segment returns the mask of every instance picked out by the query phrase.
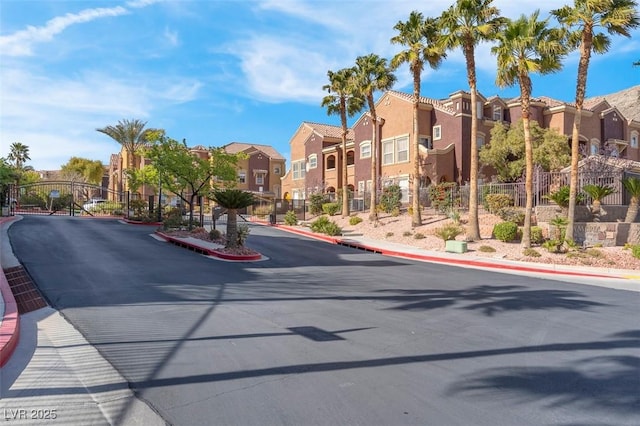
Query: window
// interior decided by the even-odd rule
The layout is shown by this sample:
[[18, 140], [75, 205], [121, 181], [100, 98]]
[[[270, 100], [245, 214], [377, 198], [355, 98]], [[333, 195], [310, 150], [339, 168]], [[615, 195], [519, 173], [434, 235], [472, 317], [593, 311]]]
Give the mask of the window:
[[309, 169], [313, 169], [317, 168], [317, 154], [313, 154], [308, 157], [308, 159]]
[[365, 190], [365, 181], [358, 181], [358, 193], [361, 197], [364, 192]]
[[421, 136], [419, 138], [419, 144], [426, 148], [427, 149], [433, 149], [433, 144], [432, 146], [431, 138], [428, 136], [425, 137]]
[[326, 169], [335, 169], [336, 167], [336, 159], [335, 155], [331, 155], [327, 157]]
[[440, 140], [442, 136], [441, 135], [441, 125], [437, 125], [433, 127], [433, 140]]
[[477, 117], [480, 119], [482, 119], [484, 114], [483, 113], [483, 102], [481, 101], [477, 101], [477, 106], [476, 104], [477, 112]]
[[360, 158], [370, 158], [371, 156], [371, 142], [369, 141], [365, 141], [360, 144]]
[[280, 166], [274, 166], [274, 167], [273, 171], [275, 175], [280, 175], [281, 171], [281, 170]]
[[298, 161], [292, 162], [293, 176], [293, 180], [300, 179], [304, 179], [306, 174], [305, 160], [300, 160]]
[[347, 152], [347, 165], [354, 165], [355, 161], [355, 154], [353, 150]]
[[477, 149], [479, 150], [484, 146], [485, 140], [484, 141], [484, 136], [480, 135], [478, 135], [477, 140]]
[[246, 172], [242, 171], [238, 173], [238, 182], [241, 183], [246, 183]]
[[259, 173], [255, 175], [256, 180], [256, 184], [261, 185], [265, 184], [264, 183], [264, 174], [260, 173]]
[[592, 142], [590, 146], [590, 153], [591, 155], [595, 155], [599, 154], [599, 144], [596, 142]]
[[496, 121], [502, 121], [502, 108], [499, 106], [495, 105], [493, 108], [493, 120]]
[[382, 164], [384, 165], [393, 164], [394, 162], [394, 140], [391, 140], [387, 141], [383, 141], [382, 144]]
[[633, 148], [638, 148], [638, 134], [637, 132], [633, 132], [631, 135], [630, 142], [630, 146]]
[[397, 162], [405, 162], [409, 161], [409, 141], [408, 137], [404, 137], [396, 140]]

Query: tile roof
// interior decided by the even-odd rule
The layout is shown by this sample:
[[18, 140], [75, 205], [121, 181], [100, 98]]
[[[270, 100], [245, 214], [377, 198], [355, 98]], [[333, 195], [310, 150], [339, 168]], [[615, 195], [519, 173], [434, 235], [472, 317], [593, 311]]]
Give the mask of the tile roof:
[[[340, 126], [330, 125], [305, 121], [302, 124], [310, 128], [315, 132], [319, 134], [324, 137], [342, 138], [342, 127]], [[353, 130], [349, 128], [347, 135], [347, 139], [353, 139], [354, 135]]]
[[236, 142], [233, 142], [228, 144], [223, 147], [227, 153], [234, 154], [246, 151], [252, 148], [260, 151], [264, 153], [272, 159], [284, 160], [284, 157], [276, 150], [272, 147], [268, 145]]
[[[442, 101], [422, 96], [419, 96], [419, 103], [428, 104], [432, 105], [436, 109], [447, 113], [452, 115], [456, 113], [453, 109], [445, 105]], [[412, 102], [413, 100], [413, 93], [407, 93], [391, 90], [387, 92], [391, 94], [407, 101]]]

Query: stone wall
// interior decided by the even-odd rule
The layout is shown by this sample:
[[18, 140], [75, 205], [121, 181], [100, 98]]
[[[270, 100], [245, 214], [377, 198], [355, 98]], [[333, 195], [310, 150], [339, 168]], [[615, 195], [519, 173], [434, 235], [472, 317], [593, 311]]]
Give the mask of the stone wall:
[[[603, 205], [601, 208], [600, 222], [620, 222], [624, 221], [627, 210], [627, 205]], [[566, 216], [566, 212], [563, 212], [558, 206], [555, 205], [551, 206], [538, 206], [534, 208], [537, 222], [549, 222], [557, 216]], [[588, 206], [578, 205], [575, 211], [575, 222], [591, 222], [593, 218]], [[640, 213], [636, 218], [635, 223], [640, 223]]]
[[[586, 223], [576, 223], [574, 229], [574, 238], [575, 242], [582, 246], [588, 247], [597, 245], [605, 247], [624, 246], [626, 243], [635, 245], [640, 244], [640, 223], [601, 222], [588, 222]], [[550, 237], [554, 235], [555, 227], [547, 223], [538, 223], [546, 232], [546, 236]]]

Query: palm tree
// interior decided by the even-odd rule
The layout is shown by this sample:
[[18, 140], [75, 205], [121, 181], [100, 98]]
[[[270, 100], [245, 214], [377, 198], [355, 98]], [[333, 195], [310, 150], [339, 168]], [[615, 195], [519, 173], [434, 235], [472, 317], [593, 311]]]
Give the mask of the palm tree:
[[438, 20], [431, 18], [424, 19], [420, 12], [412, 11], [407, 22], [398, 22], [394, 28], [399, 33], [391, 39], [391, 44], [398, 44], [408, 47], [394, 56], [391, 61], [392, 68], [397, 69], [401, 64], [408, 63], [413, 79], [413, 124], [412, 159], [414, 166], [412, 193], [412, 227], [422, 225], [420, 201], [420, 165], [418, 111], [421, 87], [421, 76], [425, 62], [429, 64], [435, 70], [446, 56], [444, 50], [438, 46]]
[[[147, 135], [155, 129], [145, 129], [146, 122], [136, 119], [130, 120], [125, 119], [119, 120], [116, 125], [96, 129], [97, 131], [105, 134], [117, 142], [126, 150], [128, 162], [126, 169], [131, 171], [135, 166], [135, 156], [137, 151], [147, 143]], [[122, 169], [120, 179], [122, 182]]]
[[[575, 208], [577, 203], [579, 148], [579, 140], [582, 112], [587, 82], [587, 75], [592, 52], [598, 54], [606, 53], [609, 49], [611, 42], [610, 38], [606, 33], [630, 37], [630, 30], [637, 27], [640, 22], [638, 15], [637, 4], [635, 0], [574, 0], [573, 8], [568, 5], [550, 12], [567, 31], [568, 48], [573, 49], [578, 49], [580, 53], [577, 76], [575, 103], [575, 112], [572, 131], [571, 150], [570, 190], [566, 239], [573, 242], [574, 236]], [[598, 27], [603, 28], [606, 32], [597, 32]]]
[[630, 197], [630, 200], [624, 222], [626, 223], [630, 223], [634, 222], [637, 215], [639, 209], [640, 199], [640, 178], [636, 177], [627, 177], [622, 179], [622, 183]]
[[366, 100], [371, 117], [372, 125], [371, 154], [371, 179], [372, 185], [370, 197], [370, 209], [369, 220], [377, 222], [377, 204], [378, 178], [377, 173], [379, 166], [379, 157], [380, 149], [377, 131], [379, 126], [374, 99], [374, 91], [385, 91], [391, 89], [396, 80], [395, 76], [390, 68], [387, 64], [387, 60], [373, 53], [366, 56], [361, 56], [356, 59], [356, 84], [359, 91]]
[[347, 118], [362, 110], [363, 101], [357, 90], [355, 79], [355, 67], [344, 68], [336, 72], [328, 71], [329, 84], [322, 87], [330, 93], [322, 99], [321, 106], [327, 108], [328, 115], [332, 115], [336, 114], [340, 116], [342, 129], [342, 217], [349, 216], [348, 176], [347, 159], [347, 137], [348, 133]]
[[526, 203], [525, 218], [522, 241], [523, 248], [529, 248], [531, 244], [531, 217], [533, 206], [533, 187], [532, 183], [533, 167], [533, 154], [530, 121], [530, 101], [532, 90], [531, 73], [546, 74], [559, 71], [562, 65], [560, 59], [565, 52], [561, 38], [557, 30], [548, 28], [548, 20], [539, 21], [539, 11], [536, 11], [529, 17], [523, 15], [515, 21], [509, 21], [498, 37], [498, 45], [492, 48], [492, 52], [497, 55], [497, 62], [498, 68], [496, 82], [499, 87], [511, 86], [518, 81], [520, 88], [520, 97], [524, 132], [526, 165], [525, 177]]
[[237, 210], [250, 206], [254, 203], [254, 198], [252, 193], [236, 189], [222, 189], [220, 190], [216, 190], [211, 194], [211, 198], [222, 207], [227, 209], [226, 248], [233, 249], [240, 247], [242, 242], [239, 238], [237, 220]]
[[602, 200], [607, 196], [616, 192], [616, 191], [613, 187], [605, 185], [585, 184], [582, 189], [585, 193], [591, 198], [592, 202], [591, 212], [594, 217], [594, 221], [599, 221]]
[[34, 167], [23, 165], [26, 161], [31, 159], [29, 155], [29, 147], [19, 142], [15, 142], [10, 145], [10, 151], [7, 156], [7, 160], [12, 163], [13, 173], [17, 186], [20, 186], [20, 181], [25, 171], [32, 171]]
[[493, 0], [457, 0], [455, 4], [443, 13], [440, 19], [443, 35], [442, 39], [445, 47], [449, 49], [461, 48], [465, 57], [468, 83], [470, 88], [471, 102], [470, 170], [468, 238], [472, 240], [477, 240], [481, 239], [478, 216], [478, 157], [477, 134], [479, 112], [477, 106], [477, 84], [475, 61], [475, 47], [478, 43], [496, 39], [506, 20], [499, 16], [500, 10], [492, 5]]

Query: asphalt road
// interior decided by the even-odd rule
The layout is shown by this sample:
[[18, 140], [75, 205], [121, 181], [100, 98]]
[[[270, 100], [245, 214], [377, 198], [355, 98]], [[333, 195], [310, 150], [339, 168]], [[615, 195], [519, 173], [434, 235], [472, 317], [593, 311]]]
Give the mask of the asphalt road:
[[68, 217], [26, 217], [8, 229], [14, 251], [46, 297], [129, 382], [131, 387], [172, 425], [196, 425], [635, 425], [640, 424], [640, 293], [397, 259], [320, 242], [272, 228], [253, 225], [248, 244], [270, 258], [258, 263], [234, 263], [215, 260], [152, 238], [150, 227], [128, 225], [112, 220], [91, 220]]

